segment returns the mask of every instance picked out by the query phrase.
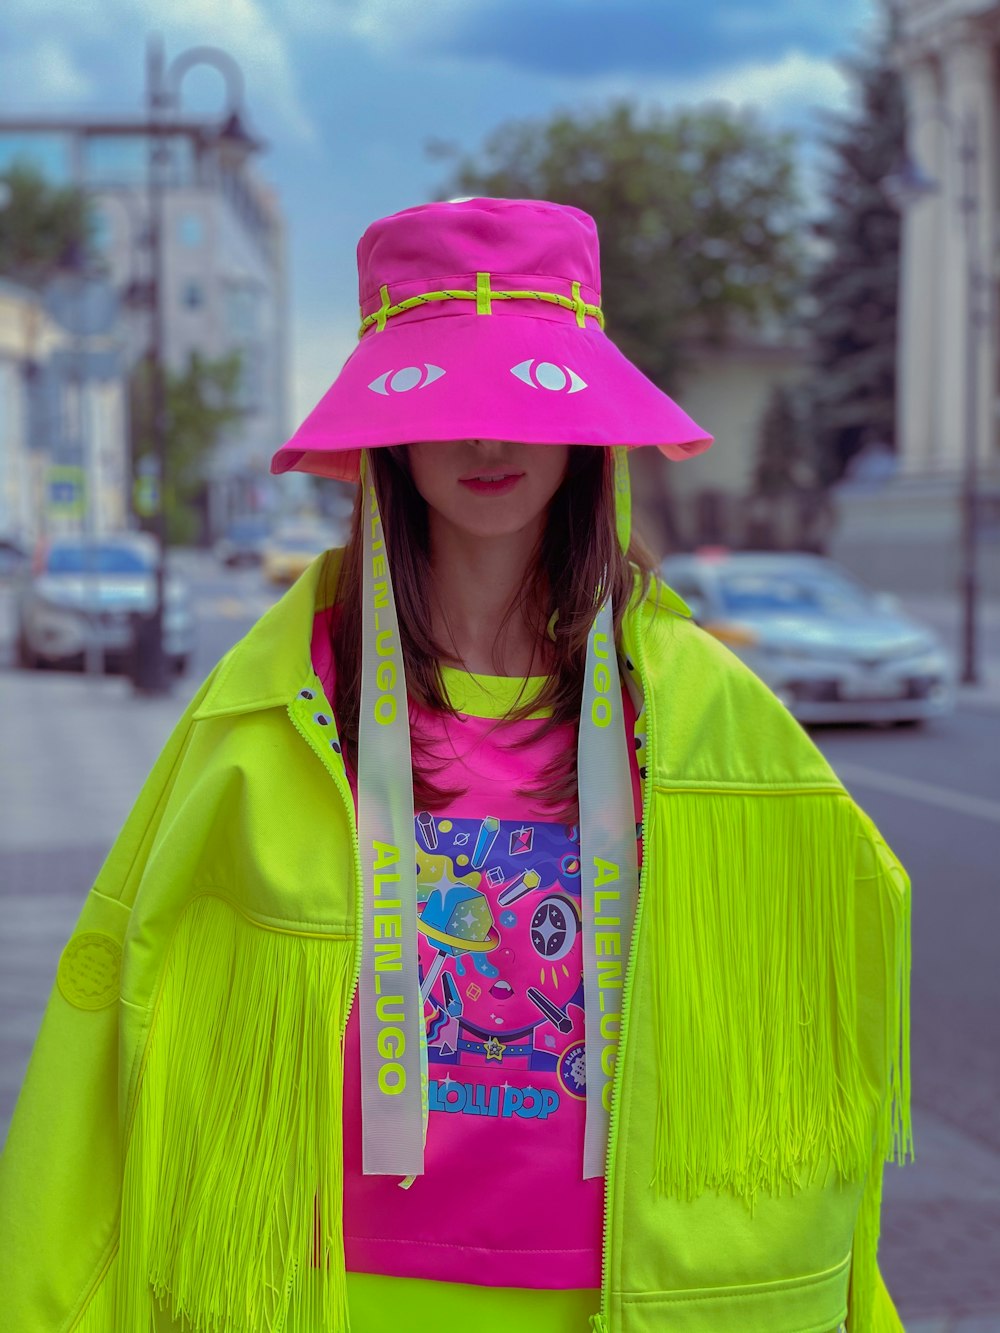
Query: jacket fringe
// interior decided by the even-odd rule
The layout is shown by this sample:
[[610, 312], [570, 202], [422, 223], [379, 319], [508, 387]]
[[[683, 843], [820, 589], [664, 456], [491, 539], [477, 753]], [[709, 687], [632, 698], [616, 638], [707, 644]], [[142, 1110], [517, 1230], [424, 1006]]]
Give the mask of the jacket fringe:
[[868, 839], [874, 851], [873, 868], [879, 896], [887, 999], [884, 1058], [888, 1072], [888, 1093], [882, 1105], [872, 1158], [858, 1215], [853, 1246], [848, 1327], [851, 1333], [903, 1333], [903, 1326], [877, 1265], [883, 1181], [883, 1163], [890, 1160], [902, 1165], [913, 1153], [910, 1105], [909, 1032], [910, 918], [910, 881], [892, 857], [876, 827], [862, 815]]
[[319, 1328], [339, 1333], [348, 1327], [342, 1220], [342, 1061], [340, 1021], [349, 1006], [354, 944], [341, 938], [279, 931], [247, 917], [219, 897], [195, 898], [176, 928], [158, 998], [139, 1084], [125, 1160], [115, 1323], [102, 1326], [139, 1331], [150, 1328], [153, 1299], [191, 1333], [312, 1333]]
[[[658, 1096], [653, 1184], [659, 1192], [689, 1201], [706, 1191], [728, 1191], [753, 1208], [758, 1194], [778, 1195], [834, 1171], [845, 1182], [868, 1176], [873, 1156], [902, 1155], [910, 1141], [907, 1047], [908, 1033], [909, 911], [897, 885], [881, 883], [886, 1006], [884, 1069], [889, 1095], [862, 1061], [858, 1007], [855, 884], [859, 811], [837, 788], [737, 791], [656, 788], [651, 794], [647, 878], [657, 886], [646, 904], [653, 968]], [[855, 1298], [861, 1311], [874, 1300], [869, 1277], [858, 1271]], [[850, 1327], [882, 1332], [866, 1315]], [[877, 1228], [878, 1201], [870, 1209]]]

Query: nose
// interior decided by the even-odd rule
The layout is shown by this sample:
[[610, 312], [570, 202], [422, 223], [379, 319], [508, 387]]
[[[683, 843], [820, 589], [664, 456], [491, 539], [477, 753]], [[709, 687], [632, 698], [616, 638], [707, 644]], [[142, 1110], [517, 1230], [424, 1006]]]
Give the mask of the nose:
[[509, 452], [509, 444], [504, 441], [475, 439], [469, 441], [477, 460], [485, 462], [500, 462]]

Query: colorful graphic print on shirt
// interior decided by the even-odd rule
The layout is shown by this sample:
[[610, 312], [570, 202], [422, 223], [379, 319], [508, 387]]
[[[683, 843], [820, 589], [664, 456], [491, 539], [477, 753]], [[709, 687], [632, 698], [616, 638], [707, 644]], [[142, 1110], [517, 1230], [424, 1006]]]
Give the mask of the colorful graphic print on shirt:
[[[557, 1112], [563, 1097], [585, 1098], [583, 957], [582, 953], [579, 832], [577, 826], [533, 820], [527, 824], [495, 817], [449, 818], [421, 812], [415, 818], [419, 945], [430, 1082], [429, 1111], [546, 1119]], [[512, 1074], [501, 1086], [493, 1076], [482, 1082], [475, 1073], [502, 1068]], [[534, 1072], [539, 1088], [524, 1079], [524, 1071]]]

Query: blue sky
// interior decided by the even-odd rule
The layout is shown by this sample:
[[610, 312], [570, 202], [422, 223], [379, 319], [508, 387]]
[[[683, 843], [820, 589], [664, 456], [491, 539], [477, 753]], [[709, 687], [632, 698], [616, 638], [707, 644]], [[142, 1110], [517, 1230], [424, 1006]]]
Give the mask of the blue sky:
[[[800, 132], [807, 143], [816, 137], [819, 109], [844, 107], [849, 93], [836, 57], [851, 51], [876, 20], [877, 0], [843, 0], [834, 6], [806, 0], [420, 0], [91, 0], [5, 0], [0, 27], [0, 112], [138, 112], [142, 106], [146, 36], [161, 33], [168, 59], [191, 45], [216, 44], [232, 53], [245, 74], [248, 122], [270, 145], [258, 168], [279, 194], [288, 226], [292, 316], [292, 404], [296, 419], [320, 396], [353, 346], [356, 326], [355, 242], [371, 219], [434, 197], [445, 184], [446, 169], [425, 153], [428, 140], [450, 140], [471, 153], [503, 119], [543, 118], [554, 109], [595, 108], [620, 95], [669, 107], [715, 101], [756, 108], [768, 123]], [[208, 112], [221, 104], [217, 76], [195, 69], [184, 83], [185, 109]]]

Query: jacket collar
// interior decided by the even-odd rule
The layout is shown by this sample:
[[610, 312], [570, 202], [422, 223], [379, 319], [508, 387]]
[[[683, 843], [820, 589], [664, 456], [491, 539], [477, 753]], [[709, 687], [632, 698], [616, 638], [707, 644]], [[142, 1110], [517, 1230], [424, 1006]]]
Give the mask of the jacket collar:
[[[338, 548], [318, 556], [289, 590], [273, 605], [220, 662], [212, 683], [194, 716], [200, 719], [286, 706], [303, 687], [312, 681], [311, 643], [313, 619], [317, 610], [333, 603], [344, 549]], [[643, 611], [667, 610], [681, 616], [690, 616], [689, 609], [680, 597], [660, 581], [652, 583]], [[627, 645], [638, 631], [641, 618], [634, 602], [626, 615], [624, 638]]]

